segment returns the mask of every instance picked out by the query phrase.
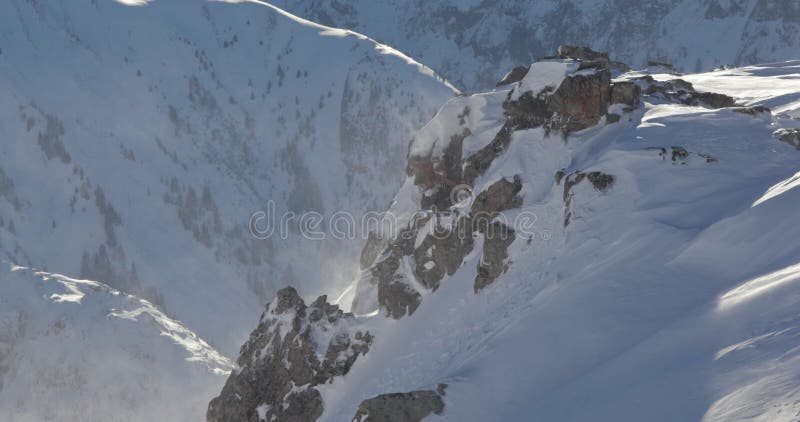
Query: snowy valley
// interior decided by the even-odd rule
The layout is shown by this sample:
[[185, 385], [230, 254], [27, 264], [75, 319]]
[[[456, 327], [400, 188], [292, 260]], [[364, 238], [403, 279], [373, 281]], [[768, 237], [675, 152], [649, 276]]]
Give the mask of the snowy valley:
[[[774, 0], [494, 2], [341, 1], [67, 0], [10, 0], [0, 4], [0, 419], [15, 421], [67, 420], [352, 421], [797, 421], [800, 416], [800, 228], [796, 222], [800, 182], [800, 12], [795, 1]], [[311, 239], [297, 220], [264, 236], [262, 213], [279, 216], [318, 214], [325, 223], [343, 213], [357, 222], [368, 213], [392, 224], [352, 236]], [[587, 44], [608, 54], [565, 43]]]

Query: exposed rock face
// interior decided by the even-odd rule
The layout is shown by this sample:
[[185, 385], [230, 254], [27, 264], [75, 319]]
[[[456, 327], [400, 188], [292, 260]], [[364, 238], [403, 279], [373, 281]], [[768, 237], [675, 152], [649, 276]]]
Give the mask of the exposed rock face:
[[599, 67], [585, 67], [595, 71], [566, 76], [555, 91], [545, 90], [537, 93], [529, 92], [522, 93], [517, 100], [512, 100], [509, 93], [509, 100], [504, 106], [509, 121], [514, 129], [523, 129], [544, 126], [549, 130], [556, 129], [567, 133], [583, 129], [597, 124], [607, 111], [610, 98], [610, 72], [602, 66]]
[[445, 405], [441, 398], [445, 393], [446, 384], [440, 384], [436, 391], [430, 390], [424, 390], [401, 393], [384, 394], [362, 401], [352, 422], [419, 422], [431, 414], [442, 415]]
[[314, 386], [330, 382], [333, 377], [346, 374], [359, 356], [367, 353], [372, 342], [372, 335], [366, 332], [348, 330], [348, 323], [353, 314], [343, 313], [337, 306], [327, 303], [325, 296], [321, 296], [307, 307], [294, 288], [288, 287], [278, 291], [276, 298], [268, 305], [257, 328], [252, 332], [249, 340], [242, 348], [237, 362], [240, 368], [230, 375], [220, 395], [210, 402], [207, 414], [207, 421], [257, 421], [261, 420], [314, 421], [322, 414], [323, 406], [320, 394]]
[[777, 139], [783, 142], [789, 144], [800, 150], [800, 129], [788, 129], [782, 128], [773, 133], [779, 138]]
[[[521, 206], [521, 200], [517, 195], [522, 188], [520, 178], [498, 180], [483, 191], [474, 193], [468, 209], [454, 203], [453, 190], [461, 186], [472, 186], [508, 148], [515, 131], [542, 127], [546, 133], [556, 130], [565, 135], [596, 125], [602, 121], [611, 122], [619, 120], [620, 114], [608, 114], [609, 104], [623, 104], [622, 112], [628, 112], [639, 106], [642, 95], [658, 96], [670, 101], [716, 108], [734, 106], [733, 99], [725, 95], [696, 91], [691, 83], [678, 79], [661, 82], [647, 76], [628, 81], [611, 82], [609, 55], [578, 46], [561, 46], [558, 55], [528, 67], [514, 69], [500, 84], [512, 85], [502, 104], [504, 122], [488, 143], [470, 153], [467, 140], [474, 136], [472, 104], [468, 97], [448, 105], [432, 122], [436, 129], [420, 141], [428, 147], [415, 148], [416, 138], [411, 147], [406, 174], [420, 194], [417, 215], [394, 237], [379, 241], [371, 236], [362, 255], [362, 267], [366, 269], [359, 283], [374, 289], [378, 307], [389, 317], [398, 318], [413, 314], [426, 294], [437, 290], [442, 279], [456, 272], [477, 242], [482, 241], [482, 253], [474, 285], [476, 293], [489, 285], [509, 267], [507, 250], [517, 237], [512, 229], [501, 223], [491, 222], [500, 211]], [[558, 183], [564, 177], [565, 227], [571, 222], [572, 187], [587, 179], [596, 191], [605, 192], [613, 186], [615, 177], [598, 171], [556, 175]], [[685, 162], [689, 153], [675, 146], [669, 158], [676, 164]], [[368, 312], [375, 308], [361, 307], [357, 295], [354, 307], [355, 312]], [[703, 156], [709, 163], [716, 159]], [[667, 158], [666, 148], [661, 156]]]
[[587, 75], [581, 74], [565, 78], [552, 97], [549, 108], [552, 112], [557, 114], [558, 125], [566, 133], [572, 132], [596, 125], [607, 112], [610, 96], [610, 72], [605, 69], [596, 69], [595, 73]]
[[602, 62], [607, 63], [610, 61], [608, 53], [595, 51], [585, 46], [565, 45], [558, 46], [558, 55], [563, 58], [571, 58], [589, 62]]
[[709, 92], [700, 92], [696, 91], [691, 83], [681, 79], [674, 79], [666, 81], [656, 81], [651, 75], [646, 75], [632, 80], [641, 87], [645, 95], [659, 96], [667, 100], [694, 106], [703, 105], [710, 108], [715, 109], [735, 106], [736, 104], [733, 98], [727, 95]]
[[[505, 262], [507, 247], [516, 239], [513, 230], [500, 223], [492, 221], [500, 211], [521, 206], [521, 200], [517, 195], [522, 188], [520, 177], [515, 177], [512, 181], [501, 179], [476, 196], [468, 213], [441, 213], [431, 212], [423, 213], [392, 241], [383, 255], [370, 270], [372, 281], [377, 286], [378, 302], [389, 317], [398, 318], [413, 314], [423, 297], [417, 289], [421, 287], [429, 291], [436, 291], [442, 278], [455, 272], [461, 265], [465, 256], [473, 250], [476, 234], [484, 234], [484, 257], [478, 268], [478, 275], [475, 282], [475, 291], [479, 290], [489, 284], [508, 268]], [[433, 228], [420, 232], [429, 225]]]
[[472, 207], [472, 215], [487, 214], [488, 219], [494, 218], [495, 214], [506, 209], [515, 208], [521, 205], [521, 199], [515, 195], [522, 189], [522, 181], [517, 175], [512, 181], [506, 179], [502, 179], [496, 182], [475, 198]]
[[733, 111], [738, 113], [747, 114], [752, 116], [756, 116], [762, 114], [771, 114], [771, 110], [767, 107], [763, 106], [753, 106], [751, 107], [738, 107], [732, 108]]
[[[508, 147], [515, 131], [543, 127], [548, 132], [556, 130], [565, 135], [597, 124], [606, 116], [614, 90], [616, 100], [631, 107], [638, 105], [641, 88], [633, 82], [611, 83], [608, 56], [585, 48], [565, 46], [559, 51], [559, 57], [545, 62], [545, 66], [566, 71], [564, 76], [536, 92], [526, 86], [525, 77], [537, 77], [534, 66], [514, 69], [501, 83], [513, 85], [503, 103], [503, 124], [487, 144], [465, 155], [465, 142], [473, 135], [471, 103], [468, 97], [447, 105], [435, 119], [433, 126], [439, 129], [427, 135], [432, 144], [426, 148], [415, 148], [416, 140], [412, 143], [406, 173], [413, 186], [420, 194], [418, 213], [395, 237], [380, 242], [377, 235], [370, 237], [362, 255], [362, 266], [365, 270], [359, 283], [375, 291], [378, 306], [390, 317], [397, 318], [412, 314], [416, 310], [425, 294], [435, 291], [444, 277], [456, 272], [475, 245], [476, 239], [482, 239], [483, 245], [481, 261], [478, 265], [474, 286], [476, 292], [489, 285], [508, 268], [507, 250], [517, 237], [512, 228], [493, 220], [501, 211], [521, 206], [522, 183], [520, 177], [502, 178], [471, 197], [468, 209], [454, 203], [453, 189], [462, 186], [471, 186]], [[604, 190], [614, 181], [591, 174], [592, 183]], [[357, 294], [353, 309], [356, 313], [372, 311], [365, 304], [359, 303]]]
[[610, 104], [625, 104], [631, 107], [639, 106], [641, 94], [641, 88], [635, 83], [627, 81], [614, 82], [611, 87], [611, 93]]
[[518, 82], [528, 73], [528, 67], [522, 66], [518, 66], [514, 68], [499, 82], [495, 85], [498, 87]]
[[508, 256], [507, 251], [508, 247], [512, 244], [516, 237], [513, 229], [499, 222], [495, 222], [488, 225], [482, 232], [485, 237], [483, 245], [483, 253], [482, 258], [477, 267], [477, 273], [474, 284], [474, 290], [476, 293], [490, 284], [499, 276], [505, 272], [508, 268], [509, 263], [506, 261]]

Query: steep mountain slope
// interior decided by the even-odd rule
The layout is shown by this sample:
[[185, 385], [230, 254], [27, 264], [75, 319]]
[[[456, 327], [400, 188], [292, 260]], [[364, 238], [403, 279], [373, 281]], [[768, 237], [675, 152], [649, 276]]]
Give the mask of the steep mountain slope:
[[201, 418], [206, 396], [213, 392], [234, 365], [181, 323], [168, 317], [147, 301], [128, 295], [99, 282], [84, 280], [3, 264], [0, 274], [2, 293], [0, 300], [0, 405], [3, 410], [3, 419], [11, 421], [84, 420], [122, 421], [133, 420], [196, 420]]
[[225, 353], [233, 354], [246, 335], [246, 328], [276, 288], [291, 282], [311, 291], [339, 290], [357, 273], [360, 239], [309, 241], [299, 233], [297, 220], [279, 228], [273, 236], [260, 241], [247, 230], [254, 212], [272, 212], [274, 228], [286, 212], [315, 211], [326, 217], [339, 210], [358, 216], [368, 209], [383, 209], [402, 180], [402, 160], [412, 135], [454, 91], [428, 69], [398, 52], [355, 33], [315, 25], [266, 5], [180, 0], [145, 2], [143, 7], [128, 7], [113, 1], [13, 0], [0, 3], [0, 253], [8, 262], [99, 281], [144, 298], [197, 331]]
[[[797, 309], [800, 304], [800, 228], [795, 221], [800, 151], [781, 134], [800, 133], [799, 61], [691, 75], [680, 81], [674, 75], [631, 72], [611, 81], [607, 57], [578, 49], [563, 49], [561, 57], [533, 64], [496, 91], [451, 99], [416, 136], [409, 151], [406, 181], [386, 214], [397, 220], [396, 230], [374, 235], [365, 248], [364, 272], [349, 290], [356, 315], [343, 314], [320, 297], [309, 307], [289, 288], [270, 303], [239, 358], [242, 370], [232, 375], [208, 411], [212, 422], [233, 414], [248, 420], [401, 420], [491, 420], [614, 421], [618, 420], [795, 421], [800, 410]], [[348, 364], [338, 372], [325, 370], [342, 350]], [[369, 338], [368, 345], [353, 340], [358, 333]]]
[[613, 58], [636, 67], [643, 66], [650, 60], [673, 63], [682, 71], [697, 72], [723, 65], [742, 65], [795, 58], [800, 45], [800, 4], [793, 0], [571, 0], [564, 1], [429, 0], [281, 0], [278, 4], [295, 13], [326, 24], [353, 29], [395, 46], [434, 68], [460, 88], [481, 91], [489, 89], [511, 68], [550, 54], [560, 44], [573, 43], [613, 52]]

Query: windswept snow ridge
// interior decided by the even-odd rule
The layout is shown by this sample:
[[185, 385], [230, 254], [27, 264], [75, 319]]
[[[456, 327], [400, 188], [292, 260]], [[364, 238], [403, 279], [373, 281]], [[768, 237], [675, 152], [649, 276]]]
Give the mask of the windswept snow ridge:
[[204, 397], [220, 386], [234, 364], [180, 322], [167, 316], [147, 301], [122, 292], [98, 281], [76, 279], [57, 274], [4, 264], [0, 274], [0, 403], [6, 420], [19, 421], [63, 420], [140, 420], [166, 418], [173, 420], [195, 420], [201, 417]]
[[375, 49], [383, 54], [390, 55], [400, 58], [408, 64], [417, 67], [422, 74], [436, 78], [455, 93], [460, 93], [457, 89], [445, 79], [436, 75], [432, 69], [422, 64], [400, 51], [386, 44], [382, 44], [363, 34], [355, 32], [351, 30], [322, 25], [318, 23], [307, 20], [295, 15], [264, 1], [256, 0], [214, 0], [229, 3], [240, 3], [247, 2], [261, 5], [272, 9], [278, 13], [302, 25], [314, 28], [320, 30], [320, 35], [328, 36], [343, 37], [352, 36], [362, 40], [366, 40], [375, 44]]
[[549, 55], [561, 44], [578, 44], [613, 53], [611, 58], [641, 69], [651, 61], [671, 63], [681, 72], [703, 72], [722, 65], [741, 66], [796, 58], [800, 45], [800, 4], [795, 0], [581, 0], [540, 1], [520, 0], [488, 1], [440, 0], [275, 0], [274, 4], [300, 16], [328, 25], [352, 29], [402, 50], [431, 67], [461, 89], [470, 92], [488, 90], [510, 69]]

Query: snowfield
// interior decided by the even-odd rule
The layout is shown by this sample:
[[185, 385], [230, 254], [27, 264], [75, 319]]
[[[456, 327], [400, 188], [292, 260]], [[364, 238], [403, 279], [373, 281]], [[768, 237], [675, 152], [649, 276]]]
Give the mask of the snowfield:
[[[492, 420], [591, 421], [647, 420], [652, 421], [796, 421], [800, 412], [800, 229], [795, 217], [800, 198], [800, 152], [771, 135], [779, 127], [800, 127], [797, 116], [799, 60], [685, 76], [699, 88], [727, 93], [744, 105], [768, 105], [775, 113], [750, 115], [734, 111], [679, 105], [650, 97], [636, 110], [623, 116], [619, 123], [590, 128], [563, 139], [557, 135], [546, 137], [540, 128], [515, 133], [510, 145], [475, 185], [515, 175], [523, 177], [523, 209], [536, 214], [536, 235], [531, 240], [517, 239], [509, 248], [510, 269], [482, 292], [472, 293], [480, 242], [453, 276], [444, 278], [438, 290], [425, 296], [414, 315], [396, 321], [380, 316], [362, 317], [363, 327], [376, 335], [373, 347], [345, 376], [322, 388], [326, 410], [322, 420], [339, 421], [351, 418], [361, 400], [384, 393], [435, 389], [438, 383], [448, 383], [444, 413], [425, 420], [471, 421]], [[600, 193], [584, 182], [573, 187], [572, 222], [564, 228], [563, 185], [556, 184], [553, 174], [560, 169], [602, 172], [616, 176], [613, 187]], [[659, 148], [684, 147], [689, 155], [673, 161], [668, 152], [662, 157]], [[488, 119], [503, 112], [495, 104], [482, 107], [480, 115]], [[416, 202], [402, 191], [394, 203]]]

